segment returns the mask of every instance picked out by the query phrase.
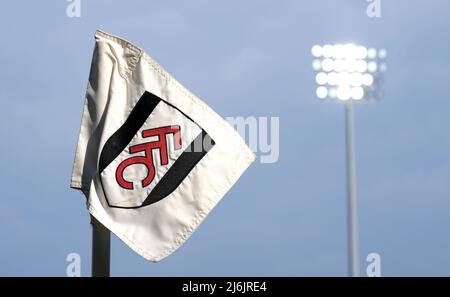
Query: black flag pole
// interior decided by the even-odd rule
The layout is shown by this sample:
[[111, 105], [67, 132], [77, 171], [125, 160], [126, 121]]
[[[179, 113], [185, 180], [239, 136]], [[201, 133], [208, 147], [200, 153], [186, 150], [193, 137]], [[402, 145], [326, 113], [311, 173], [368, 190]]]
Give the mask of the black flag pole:
[[110, 277], [110, 231], [92, 216], [91, 215], [92, 233], [92, 269], [91, 271], [92, 277]]

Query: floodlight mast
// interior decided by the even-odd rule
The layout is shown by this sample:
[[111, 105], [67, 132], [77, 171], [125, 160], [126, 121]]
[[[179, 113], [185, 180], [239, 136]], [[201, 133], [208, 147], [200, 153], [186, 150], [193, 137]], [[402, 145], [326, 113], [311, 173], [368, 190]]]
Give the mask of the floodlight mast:
[[358, 232], [357, 200], [356, 183], [356, 170], [355, 161], [354, 138], [353, 110], [352, 101], [350, 100], [346, 102], [345, 110], [346, 116], [346, 148], [347, 156], [346, 154], [347, 164], [347, 188], [348, 204], [347, 208], [348, 224], [348, 271], [350, 276], [357, 277], [359, 276], [359, 261]]
[[346, 149], [347, 198], [348, 252], [348, 275], [356, 277], [359, 276], [358, 219], [357, 208], [356, 173], [354, 139], [353, 101], [360, 101], [363, 99], [377, 98], [377, 89], [381, 75], [386, 69], [386, 65], [383, 60], [386, 58], [386, 50], [382, 49], [378, 50], [373, 48], [368, 49], [362, 46], [357, 46], [353, 44], [326, 45], [322, 46], [318, 45], [313, 46], [311, 51], [314, 58], [312, 66], [316, 73], [316, 82], [318, 86], [316, 90], [316, 94], [319, 99], [338, 99], [345, 102]]

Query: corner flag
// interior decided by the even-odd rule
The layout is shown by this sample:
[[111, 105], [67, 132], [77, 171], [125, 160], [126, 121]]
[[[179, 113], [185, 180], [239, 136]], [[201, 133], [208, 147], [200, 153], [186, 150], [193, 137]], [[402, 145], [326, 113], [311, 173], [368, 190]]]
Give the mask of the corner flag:
[[198, 226], [256, 158], [236, 131], [209, 107], [185, 88], [163, 69], [149, 56], [139, 48], [124, 40], [98, 30], [95, 35], [96, 41], [85, 99], [81, 126], [72, 174], [71, 187], [82, 191], [87, 197], [87, 206], [90, 213], [136, 252], [148, 260], [159, 261], [170, 254], [186, 241]]

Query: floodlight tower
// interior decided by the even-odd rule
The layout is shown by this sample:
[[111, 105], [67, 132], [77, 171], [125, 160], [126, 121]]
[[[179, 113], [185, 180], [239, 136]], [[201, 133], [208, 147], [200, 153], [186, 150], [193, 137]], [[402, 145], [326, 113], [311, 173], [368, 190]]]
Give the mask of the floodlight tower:
[[350, 276], [359, 276], [358, 246], [356, 178], [355, 164], [353, 110], [353, 101], [367, 101], [380, 98], [380, 84], [382, 79], [382, 75], [386, 70], [386, 65], [384, 61], [387, 54], [386, 50], [382, 49], [368, 48], [351, 44], [338, 44], [334, 45], [314, 45], [311, 51], [314, 58], [312, 65], [313, 69], [316, 73], [315, 80], [317, 84], [316, 95], [321, 100], [337, 100], [345, 103], [346, 125], [346, 149], [347, 171], [348, 221], [348, 271]]

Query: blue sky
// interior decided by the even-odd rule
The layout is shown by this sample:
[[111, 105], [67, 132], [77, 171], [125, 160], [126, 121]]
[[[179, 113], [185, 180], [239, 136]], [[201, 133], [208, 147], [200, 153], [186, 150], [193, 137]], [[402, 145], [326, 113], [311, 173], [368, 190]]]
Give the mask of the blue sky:
[[450, 81], [450, 1], [381, 0], [382, 18], [373, 19], [366, 16], [365, 0], [259, 1], [91, 1], [81, 0], [81, 18], [67, 18], [65, 1], [3, 1], [0, 5], [0, 61], [3, 70], [0, 74], [0, 127], [1, 147], [0, 185], [2, 190], [0, 202], [0, 275], [65, 275], [67, 253], [75, 252], [81, 255], [82, 275], [89, 276], [91, 239], [89, 220], [82, 194], [68, 188], [94, 42], [93, 35], [97, 28], [123, 37], [140, 46], [181, 82], [223, 116], [280, 116], [280, 159], [274, 164], [254, 163], [183, 247], [162, 262], [154, 264], [146, 261], [113, 236], [111, 275], [174, 276], [272, 275], [281, 276], [330, 276], [346, 274], [346, 223], [344, 110], [342, 105], [322, 102], [315, 98], [310, 49], [313, 44], [348, 42], [387, 48], [389, 56], [384, 99], [377, 104], [358, 104], [355, 109], [361, 271], [365, 272], [365, 256], [374, 251], [381, 255], [382, 275], [450, 275], [450, 118], [450, 97], [446, 87]]

